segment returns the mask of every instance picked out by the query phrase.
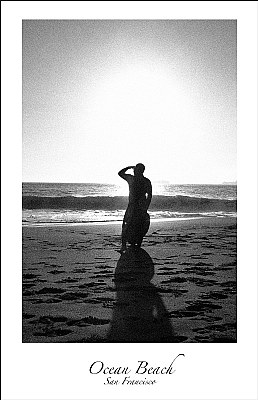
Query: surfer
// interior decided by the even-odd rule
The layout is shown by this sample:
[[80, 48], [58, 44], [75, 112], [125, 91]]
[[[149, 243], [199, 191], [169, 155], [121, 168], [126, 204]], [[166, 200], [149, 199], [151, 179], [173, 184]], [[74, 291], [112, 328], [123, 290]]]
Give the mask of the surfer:
[[[122, 178], [126, 180], [129, 186], [129, 202], [124, 216], [122, 228], [122, 246], [120, 250], [121, 254], [126, 251], [126, 243], [128, 242], [135, 246], [140, 247], [144, 236], [147, 232], [149, 227], [150, 221], [149, 215], [147, 211], [151, 201], [152, 195], [152, 188], [151, 181], [143, 175], [145, 168], [143, 164], [139, 163], [135, 166], [129, 166], [119, 171], [118, 175]], [[134, 175], [126, 173], [129, 169], [133, 169]]]

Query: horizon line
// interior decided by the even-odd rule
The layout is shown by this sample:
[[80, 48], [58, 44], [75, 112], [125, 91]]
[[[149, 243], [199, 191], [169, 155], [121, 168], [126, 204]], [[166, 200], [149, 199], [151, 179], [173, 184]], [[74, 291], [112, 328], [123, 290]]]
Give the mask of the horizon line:
[[[184, 182], [184, 183], [175, 182], [171, 182], [167, 180], [153, 180], [152, 183], [157, 183], [173, 185], [237, 185], [237, 180], [232, 181], [214, 182], [213, 183], [209, 182], [202, 182], [188, 183]], [[52, 184], [56, 184], [60, 183], [61, 184], [94, 184], [113, 185], [117, 185], [117, 182], [87, 182], [85, 181], [81, 182], [69, 181], [71, 182], [63, 181], [22, 181], [22, 183], [39, 183]]]

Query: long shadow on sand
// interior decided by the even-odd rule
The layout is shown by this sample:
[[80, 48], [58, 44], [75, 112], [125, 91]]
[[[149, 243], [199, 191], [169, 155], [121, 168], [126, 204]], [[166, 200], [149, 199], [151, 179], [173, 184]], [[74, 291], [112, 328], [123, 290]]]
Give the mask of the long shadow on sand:
[[167, 312], [162, 300], [157, 291], [156, 287], [150, 282], [154, 274], [154, 265], [152, 259], [145, 250], [141, 249], [137, 251], [129, 250], [124, 254], [123, 253], [118, 261], [115, 273], [115, 285], [117, 293], [117, 297], [113, 312], [110, 330], [108, 334], [107, 340], [111, 342], [173, 342], [173, 330], [167, 315]]

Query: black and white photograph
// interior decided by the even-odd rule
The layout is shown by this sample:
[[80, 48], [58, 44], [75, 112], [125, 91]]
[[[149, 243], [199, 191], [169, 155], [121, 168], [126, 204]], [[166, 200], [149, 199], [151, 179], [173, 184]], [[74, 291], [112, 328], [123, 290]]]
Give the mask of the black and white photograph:
[[23, 220], [23, 342], [150, 342], [225, 343], [237, 341], [237, 256], [236, 230], [237, 222], [236, 127], [237, 73], [236, 66], [237, 20], [23, 20]]
[[257, 2], [143, 1], [50, 1], [2, 1], [1, 6], [1, 148], [1, 189], [2, 367], [2, 400], [145, 400], [209, 400], [257, 400], [257, 69]]

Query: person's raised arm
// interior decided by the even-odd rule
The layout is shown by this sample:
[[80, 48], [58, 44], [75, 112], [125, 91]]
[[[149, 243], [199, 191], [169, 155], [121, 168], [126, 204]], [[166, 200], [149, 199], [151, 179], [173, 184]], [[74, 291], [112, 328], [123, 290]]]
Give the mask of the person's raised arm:
[[134, 166], [128, 166], [128, 167], [121, 169], [118, 173], [119, 176], [124, 179], [127, 180], [127, 177], [132, 175], [129, 174], [126, 174], [127, 170], [132, 169], [134, 169]]

